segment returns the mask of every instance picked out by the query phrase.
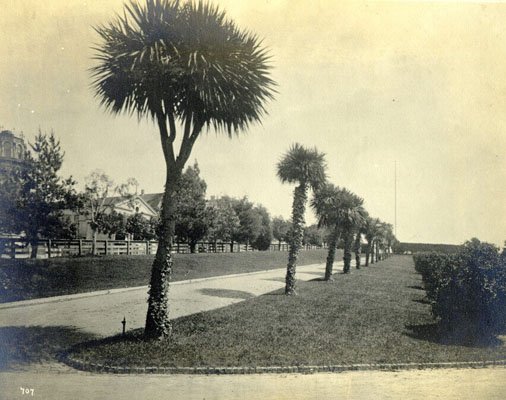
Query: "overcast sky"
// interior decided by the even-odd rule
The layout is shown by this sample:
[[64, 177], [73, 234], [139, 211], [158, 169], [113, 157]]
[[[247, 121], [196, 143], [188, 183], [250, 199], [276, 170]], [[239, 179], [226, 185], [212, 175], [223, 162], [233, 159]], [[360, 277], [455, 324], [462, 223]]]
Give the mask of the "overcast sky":
[[[216, 0], [239, 25], [262, 36], [273, 57], [273, 76], [280, 90], [261, 126], [254, 126], [234, 140], [211, 131], [198, 140], [189, 162], [197, 161], [208, 186], [207, 195], [248, 196], [250, 200], [264, 204], [272, 214], [289, 217], [293, 187], [279, 183], [274, 166], [293, 142], [316, 147], [327, 155], [329, 179], [336, 185], [344, 186], [363, 197], [369, 213], [394, 224], [394, 166], [397, 161], [397, 236], [401, 241], [460, 243], [474, 236], [501, 245], [506, 237], [506, 4], [482, 3], [348, 2], [305, 0]], [[32, 140], [39, 127], [44, 131], [54, 130], [66, 153], [63, 174], [72, 175], [81, 183], [92, 170], [100, 167], [118, 183], [134, 176], [146, 192], [161, 192], [164, 179], [164, 162], [155, 125], [126, 116], [112, 116], [101, 109], [90, 87], [93, 46], [99, 39], [91, 27], [108, 21], [122, 9], [123, 0], [3, 0], [0, 21], [0, 124]], [[307, 222], [314, 222], [314, 217], [309, 213]]]

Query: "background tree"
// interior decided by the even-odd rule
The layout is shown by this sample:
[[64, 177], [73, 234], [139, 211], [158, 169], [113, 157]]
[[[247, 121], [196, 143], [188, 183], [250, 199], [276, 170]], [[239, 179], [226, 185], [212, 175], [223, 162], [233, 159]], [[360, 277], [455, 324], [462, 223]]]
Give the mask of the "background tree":
[[[171, 328], [169, 320], [168, 295], [172, 261], [171, 252], [175, 227], [175, 209], [174, 194], [195, 142], [205, 126], [226, 131], [230, 136], [247, 128], [249, 124], [260, 120], [265, 111], [264, 102], [272, 97], [274, 83], [269, 76], [268, 56], [256, 36], [239, 30], [218, 8], [201, 1], [184, 3], [174, 0], [147, 0], [145, 6], [134, 2], [125, 6], [124, 16], [119, 16], [112, 22], [96, 29], [102, 40], [96, 57], [98, 64], [94, 69], [94, 85], [103, 105], [113, 113], [137, 113], [139, 117], [150, 116], [158, 125], [166, 169], [165, 191], [162, 202], [159, 242], [151, 274], [145, 333], [147, 337], [163, 338], [169, 335]], [[180, 141], [176, 142], [178, 132], [177, 121], [181, 124]], [[175, 143], [180, 143], [179, 152], [175, 148]]]
[[175, 201], [175, 233], [179, 241], [187, 242], [189, 244], [191, 253], [195, 253], [197, 242], [204, 238], [208, 229], [210, 216], [208, 214], [208, 210], [205, 197], [207, 187], [206, 183], [200, 176], [200, 170], [196, 161], [193, 166], [189, 166], [182, 175], [177, 189], [174, 195]]
[[[219, 198], [210, 200], [207, 205], [208, 214], [210, 221], [208, 235], [215, 243], [219, 240], [223, 242], [231, 242], [236, 233], [239, 229], [240, 225], [240, 220], [236, 213], [232, 203], [233, 202], [231, 198], [227, 196], [223, 196]], [[233, 252], [233, 244], [231, 244], [231, 252]]]
[[273, 237], [273, 230], [270, 215], [267, 209], [264, 206], [258, 205], [253, 209], [257, 214], [260, 218], [261, 226], [258, 234], [252, 242], [253, 248], [262, 251], [269, 250]]
[[131, 236], [133, 240], [151, 240], [156, 238], [156, 226], [158, 222], [156, 218], [146, 219], [141, 213], [136, 213], [131, 215], [126, 219], [125, 228], [125, 232]]
[[302, 243], [305, 220], [305, 211], [307, 200], [307, 194], [309, 187], [315, 192], [325, 182], [326, 178], [325, 172], [326, 166], [324, 159], [324, 154], [318, 152], [316, 148], [312, 149], [307, 149], [299, 144], [294, 144], [277, 165], [277, 174], [280, 180], [284, 183], [294, 183], [298, 185], [294, 191], [292, 211], [292, 226], [290, 239], [286, 279], [285, 294], [290, 295], [296, 294], [295, 286], [296, 278], [296, 262]]
[[319, 246], [323, 246], [329, 234], [328, 228], [322, 227], [318, 227], [318, 224], [313, 224], [304, 228], [303, 244], [308, 245]]
[[96, 242], [97, 240], [97, 234], [101, 231], [107, 231], [107, 221], [104, 215], [111, 211], [111, 206], [107, 198], [115, 193], [114, 181], [102, 171], [97, 169], [91, 172], [85, 179], [84, 201], [82, 211], [89, 219], [89, 224], [92, 231], [93, 238], [92, 247], [92, 254], [96, 256], [97, 250]]
[[103, 213], [98, 216], [97, 221], [97, 230], [99, 233], [106, 234], [111, 239], [113, 235], [117, 239], [124, 239], [126, 235], [126, 217], [123, 215], [113, 210], [108, 213]]
[[285, 220], [282, 216], [272, 218], [272, 228], [273, 236], [278, 242], [278, 250], [281, 250], [281, 243], [287, 241], [289, 232], [291, 225], [290, 221]]
[[125, 218], [114, 211], [114, 197], [118, 197], [122, 200], [131, 200], [135, 197], [138, 187], [138, 182], [133, 178], [129, 178], [124, 184], [115, 185], [114, 181], [102, 170], [96, 169], [89, 174], [85, 179], [85, 186], [81, 208], [81, 212], [88, 217], [93, 236], [92, 249], [92, 254], [96, 256], [97, 250], [96, 242], [98, 233], [106, 234], [110, 237], [116, 234], [123, 237], [126, 233]]
[[232, 199], [232, 205], [239, 220], [239, 226], [232, 236], [232, 242], [243, 243], [247, 245], [251, 244], [255, 241], [262, 231], [262, 215], [255, 209], [255, 205], [245, 197], [241, 199]]
[[31, 151], [26, 154], [26, 168], [14, 171], [8, 178], [1, 183], [0, 203], [2, 207], [0, 214], [1, 230], [13, 233], [23, 233], [31, 246], [31, 257], [36, 258], [38, 240], [42, 238], [71, 238], [75, 233], [75, 227], [64, 215], [63, 210], [75, 210], [80, 204], [80, 199], [75, 190], [75, 183], [71, 177], [63, 179], [58, 175], [64, 159], [64, 155], [59, 142], [52, 133], [48, 135], [39, 132], [31, 146]]

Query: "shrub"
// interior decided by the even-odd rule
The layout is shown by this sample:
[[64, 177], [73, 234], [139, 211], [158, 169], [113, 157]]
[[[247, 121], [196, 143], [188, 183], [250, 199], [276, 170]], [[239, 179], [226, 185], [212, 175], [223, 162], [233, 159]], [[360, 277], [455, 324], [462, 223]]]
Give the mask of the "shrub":
[[440, 319], [443, 328], [447, 331], [461, 331], [476, 336], [485, 336], [498, 333], [506, 327], [506, 266], [505, 259], [499, 253], [499, 249], [490, 244], [480, 242], [477, 238], [467, 242], [457, 254], [423, 253], [414, 256], [415, 268], [422, 276], [428, 299], [431, 303], [433, 315]]

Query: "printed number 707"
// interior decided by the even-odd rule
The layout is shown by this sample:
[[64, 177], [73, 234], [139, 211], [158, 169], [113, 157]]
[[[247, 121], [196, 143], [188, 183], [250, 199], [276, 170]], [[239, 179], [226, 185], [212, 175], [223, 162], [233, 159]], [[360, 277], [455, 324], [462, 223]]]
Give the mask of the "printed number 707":
[[20, 389], [23, 395], [29, 395], [33, 396], [34, 394], [34, 389], [32, 388], [24, 388], [20, 387]]

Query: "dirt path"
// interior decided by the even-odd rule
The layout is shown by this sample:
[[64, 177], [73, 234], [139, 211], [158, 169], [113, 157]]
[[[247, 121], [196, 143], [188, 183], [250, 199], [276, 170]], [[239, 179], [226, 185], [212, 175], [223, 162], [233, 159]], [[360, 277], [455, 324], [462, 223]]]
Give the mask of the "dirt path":
[[167, 399], [185, 400], [190, 399], [222, 400], [233, 399], [258, 400], [309, 399], [390, 399], [427, 400], [434, 399], [457, 400], [506, 399], [506, 368], [488, 368], [482, 369], [431, 370], [394, 372], [348, 372], [337, 374], [326, 373], [310, 375], [299, 375], [195, 376], [182, 375], [168, 376], [159, 375], [137, 376], [95, 375], [84, 373], [66, 374], [34, 372], [0, 374], [0, 399], [31, 398], [30, 394], [22, 396], [21, 388], [34, 389], [33, 398], [48, 400], [86, 399], [120, 399], [124, 400]]
[[[0, 308], [0, 327], [72, 327], [95, 336], [108, 336], [121, 333], [123, 316], [127, 322], [127, 330], [142, 327], [145, 322], [147, 287], [142, 287], [138, 289], [56, 302], [51, 302], [12, 308]], [[170, 316], [173, 318], [222, 307], [242, 301], [248, 298], [264, 294], [284, 287], [285, 268], [258, 273], [236, 276], [226, 276], [192, 282], [191, 283], [179, 282], [172, 284], [170, 294]], [[297, 279], [308, 280], [323, 276], [325, 267], [322, 263], [298, 267]], [[336, 262], [334, 268], [340, 268], [343, 262]]]

